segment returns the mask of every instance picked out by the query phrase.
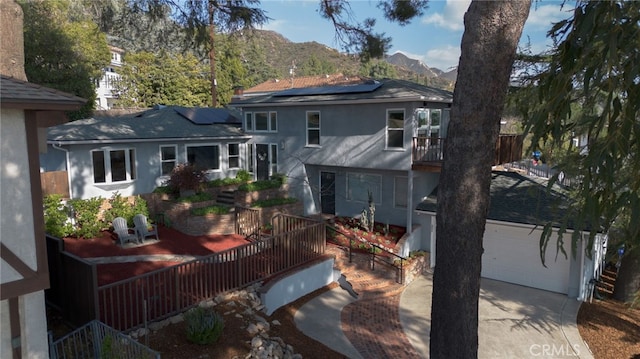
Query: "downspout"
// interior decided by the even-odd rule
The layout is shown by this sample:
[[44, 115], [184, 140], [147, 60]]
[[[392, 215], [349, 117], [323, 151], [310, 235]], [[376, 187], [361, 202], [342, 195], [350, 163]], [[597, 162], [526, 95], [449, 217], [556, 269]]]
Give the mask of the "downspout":
[[59, 144], [52, 144], [52, 148], [56, 149], [57, 150], [65, 152], [65, 167], [67, 171], [67, 177], [69, 192], [69, 198], [71, 199], [73, 198], [72, 191], [71, 180], [69, 164], [70, 163], [69, 154], [69, 150], [64, 148]]

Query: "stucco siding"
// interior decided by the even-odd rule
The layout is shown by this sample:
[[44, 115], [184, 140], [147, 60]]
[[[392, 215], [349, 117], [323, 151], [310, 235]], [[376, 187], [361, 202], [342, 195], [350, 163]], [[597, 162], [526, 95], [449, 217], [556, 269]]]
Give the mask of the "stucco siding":
[[[34, 225], [32, 206], [31, 181], [28, 163], [28, 156], [25, 121], [23, 111], [17, 110], [2, 109], [1, 114], [2, 122], [0, 128], [0, 135], [2, 139], [0, 155], [0, 193], [1, 198], [0, 211], [0, 239], [3, 244], [33, 270], [37, 270], [37, 261], [35, 248]], [[2, 259], [0, 267], [0, 277], [3, 283], [9, 283], [22, 277]]]

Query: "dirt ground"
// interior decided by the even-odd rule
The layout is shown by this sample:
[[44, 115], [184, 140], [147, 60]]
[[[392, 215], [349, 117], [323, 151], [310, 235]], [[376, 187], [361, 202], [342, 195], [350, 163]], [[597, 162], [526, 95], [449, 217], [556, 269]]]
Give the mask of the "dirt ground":
[[[597, 300], [582, 305], [578, 315], [578, 327], [581, 335], [597, 359], [640, 359], [640, 309], [630, 309], [626, 304], [610, 300]], [[149, 336], [149, 346], [155, 350], [160, 351], [163, 359], [192, 358], [224, 359], [243, 358], [249, 353], [251, 337], [246, 330], [247, 323], [231, 314], [224, 315], [225, 323], [224, 334], [220, 341], [209, 346], [201, 346], [190, 343], [186, 340], [184, 322], [169, 326]], [[341, 354], [337, 353], [320, 343], [308, 337], [295, 328], [294, 314], [304, 303], [328, 288], [323, 288], [300, 299], [278, 310], [266, 319], [270, 322], [278, 320], [282, 325], [271, 327], [270, 336], [282, 338], [284, 342], [293, 346], [296, 352], [307, 358], [345, 358]], [[144, 336], [140, 341], [145, 342]]]

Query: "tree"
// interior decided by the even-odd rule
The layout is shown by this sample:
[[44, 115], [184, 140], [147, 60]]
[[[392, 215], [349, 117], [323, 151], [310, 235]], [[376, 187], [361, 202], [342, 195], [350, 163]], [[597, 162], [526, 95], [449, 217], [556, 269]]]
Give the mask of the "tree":
[[530, 8], [530, 1], [496, 2], [473, 1], [464, 17], [465, 29], [461, 44], [461, 53], [447, 139], [444, 150], [444, 161], [439, 183], [438, 196], [436, 244], [437, 256], [433, 282], [434, 289], [432, 299], [430, 353], [432, 358], [468, 358], [477, 357], [478, 341], [478, 308], [483, 237], [489, 205], [489, 192], [493, 152], [499, 131], [499, 126], [517, 45]]
[[158, 104], [188, 106], [205, 106], [210, 102], [209, 91], [208, 68], [200, 63], [193, 54], [181, 55], [171, 55], [163, 51], [158, 55], [147, 52], [130, 53], [125, 56], [125, 63], [121, 69], [121, 81], [115, 86], [119, 94], [118, 106], [127, 107], [149, 107]]
[[397, 74], [394, 67], [386, 61], [377, 59], [379, 60], [370, 60], [366, 62], [361, 63], [360, 69], [359, 71], [360, 75], [375, 78], [396, 78]]
[[28, 1], [20, 3], [24, 13], [25, 72], [29, 81], [77, 95], [88, 100], [81, 110], [69, 114], [70, 119], [89, 117], [95, 106], [95, 85], [102, 75], [102, 69], [109, 64], [110, 54], [107, 44], [105, 35], [98, 30], [95, 24], [87, 19], [76, 16], [71, 16], [70, 2], [65, 0], [55, 1]]
[[[572, 17], [558, 23], [551, 29], [550, 34], [556, 44], [543, 71], [535, 77], [532, 86], [537, 93], [532, 102], [524, 103], [525, 122], [533, 135], [532, 144], [547, 146], [553, 150], [561, 149], [572, 136], [585, 134], [588, 138], [587, 149], [573, 148], [555, 164], [568, 176], [579, 179], [574, 195], [576, 199], [567, 213], [575, 229], [572, 238], [574, 248], [585, 230], [591, 231], [587, 248], [591, 249], [596, 232], [607, 233], [615, 223], [624, 223], [623, 238], [613, 248], [625, 243], [627, 249], [616, 287], [620, 300], [629, 300], [640, 288], [640, 251], [633, 248], [640, 246], [640, 38], [640, 3], [632, 1], [582, 1], [577, 4]], [[544, 246], [551, 240], [549, 232], [544, 239]], [[561, 230], [567, 229], [568, 219]]]

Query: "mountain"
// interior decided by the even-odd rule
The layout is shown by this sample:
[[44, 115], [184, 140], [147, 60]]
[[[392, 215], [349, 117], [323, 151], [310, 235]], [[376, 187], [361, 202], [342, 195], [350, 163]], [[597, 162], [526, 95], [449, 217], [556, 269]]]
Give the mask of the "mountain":
[[419, 60], [410, 58], [400, 52], [396, 52], [395, 54], [386, 57], [386, 61], [396, 66], [407, 69], [412, 72], [424, 75], [430, 78], [438, 78], [447, 80], [453, 82], [456, 80], [457, 74], [457, 69], [453, 69], [447, 72], [441, 70], [437, 68], [431, 68]]

